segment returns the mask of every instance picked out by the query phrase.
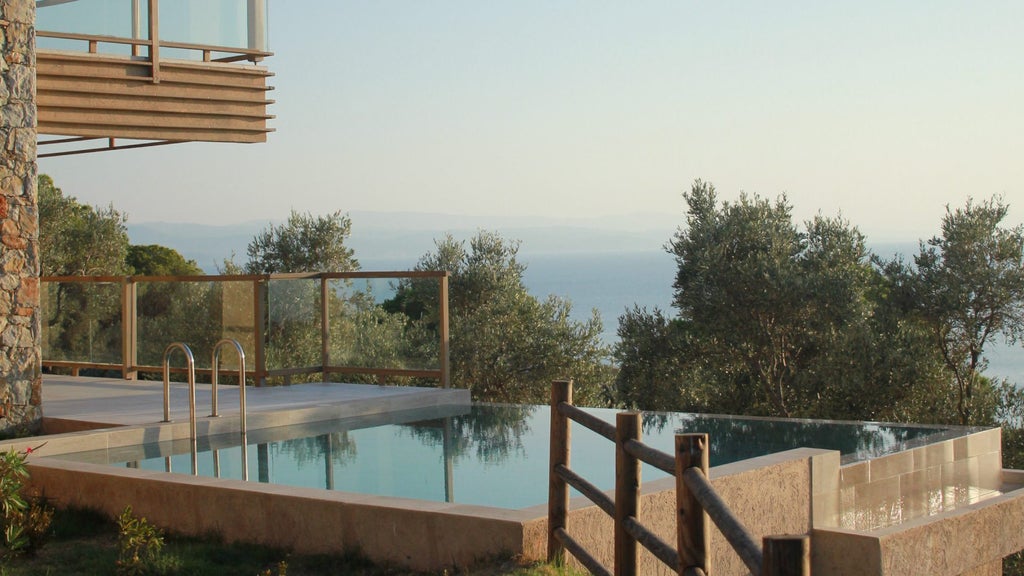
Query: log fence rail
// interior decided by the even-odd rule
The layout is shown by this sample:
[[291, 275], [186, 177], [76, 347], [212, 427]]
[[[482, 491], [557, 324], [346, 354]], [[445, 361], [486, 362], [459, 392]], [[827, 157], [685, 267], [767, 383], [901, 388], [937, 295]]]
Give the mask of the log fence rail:
[[[572, 405], [572, 381], [554, 381], [551, 393], [551, 432], [548, 515], [548, 562], [563, 563], [567, 550], [591, 573], [600, 576], [633, 576], [639, 573], [639, 544], [676, 573], [687, 576], [708, 576], [714, 573], [709, 569], [711, 519], [753, 575], [765, 576], [809, 576], [809, 535], [766, 536], [763, 540], [763, 549], [727, 506], [708, 480], [709, 459], [707, 434], [676, 434], [675, 457], [641, 443], [641, 413], [635, 412], [618, 412], [614, 426]], [[677, 541], [671, 545], [640, 523], [640, 471], [641, 461], [675, 476]], [[614, 520], [614, 571], [609, 571], [567, 531], [569, 487], [575, 488]], [[615, 500], [570, 469], [571, 425], [573, 421], [616, 444]]]

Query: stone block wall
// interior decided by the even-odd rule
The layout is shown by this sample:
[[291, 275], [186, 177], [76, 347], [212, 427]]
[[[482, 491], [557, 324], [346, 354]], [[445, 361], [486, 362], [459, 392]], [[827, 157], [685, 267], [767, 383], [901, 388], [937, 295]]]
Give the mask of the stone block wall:
[[38, 427], [41, 420], [41, 373], [39, 272], [36, 145], [35, 6], [33, 0], [0, 0], [0, 140], [0, 434]]

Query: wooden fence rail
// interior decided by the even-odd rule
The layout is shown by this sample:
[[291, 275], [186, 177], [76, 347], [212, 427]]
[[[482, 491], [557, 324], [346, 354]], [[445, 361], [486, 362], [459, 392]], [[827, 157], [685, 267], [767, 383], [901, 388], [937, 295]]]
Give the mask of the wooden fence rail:
[[[572, 381], [554, 381], [551, 392], [551, 436], [548, 515], [548, 561], [563, 562], [567, 550], [591, 573], [602, 576], [633, 576], [639, 573], [639, 544], [679, 575], [706, 576], [710, 574], [710, 520], [714, 523], [753, 575], [766, 576], [809, 576], [809, 535], [766, 536], [763, 540], [763, 550], [716, 492], [708, 480], [709, 459], [707, 434], [676, 434], [674, 457], [641, 443], [641, 416], [639, 412], [620, 412], [614, 426], [572, 405]], [[676, 482], [677, 541], [674, 545], [664, 541], [640, 522], [640, 471], [641, 461], [674, 475]], [[616, 444], [615, 500], [570, 469], [571, 421], [579, 423]], [[569, 487], [574, 488], [614, 519], [614, 570], [610, 571], [567, 532]]]

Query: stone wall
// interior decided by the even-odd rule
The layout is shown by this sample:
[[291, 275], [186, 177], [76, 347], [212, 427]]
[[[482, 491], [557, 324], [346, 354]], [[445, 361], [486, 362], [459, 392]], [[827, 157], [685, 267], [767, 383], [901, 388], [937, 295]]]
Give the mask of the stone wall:
[[40, 343], [38, 230], [36, 145], [35, 58], [35, 5], [33, 0], [0, 0], [0, 155], [0, 326], [0, 434], [38, 426], [41, 421], [41, 352]]

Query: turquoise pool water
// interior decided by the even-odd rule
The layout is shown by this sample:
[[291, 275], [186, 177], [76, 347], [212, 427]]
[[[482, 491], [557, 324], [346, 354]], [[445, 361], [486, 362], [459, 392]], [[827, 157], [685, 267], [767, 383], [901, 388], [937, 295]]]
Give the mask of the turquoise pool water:
[[[511, 406], [479, 405], [469, 408], [440, 408], [252, 431], [245, 438], [247, 474], [243, 474], [240, 435], [216, 436], [198, 440], [197, 474], [332, 490], [518, 509], [546, 503], [550, 409], [545, 406]], [[643, 442], [671, 454], [676, 431], [709, 433], [711, 441], [711, 462], [713, 466], [798, 447], [839, 449], [845, 462], [873, 457], [958, 434], [956, 428], [706, 416], [702, 415], [653, 413], [644, 415]], [[144, 469], [191, 473], [191, 442], [167, 443], [70, 454], [62, 458]], [[614, 451], [612, 443], [574, 423], [571, 467], [598, 486], [608, 490], [614, 485]], [[666, 476], [663, 472], [645, 465], [641, 477], [646, 481]], [[614, 423], [616, 410], [593, 409], [592, 414]]]

